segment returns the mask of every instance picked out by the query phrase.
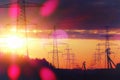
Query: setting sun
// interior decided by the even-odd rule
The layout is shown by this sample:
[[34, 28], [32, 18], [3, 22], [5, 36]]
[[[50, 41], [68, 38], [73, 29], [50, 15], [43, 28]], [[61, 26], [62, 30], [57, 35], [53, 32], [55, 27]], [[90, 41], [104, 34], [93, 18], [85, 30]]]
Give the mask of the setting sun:
[[23, 46], [25, 43], [24, 38], [14, 35], [11, 35], [5, 38], [6, 46], [11, 49], [15, 49], [23, 47]]

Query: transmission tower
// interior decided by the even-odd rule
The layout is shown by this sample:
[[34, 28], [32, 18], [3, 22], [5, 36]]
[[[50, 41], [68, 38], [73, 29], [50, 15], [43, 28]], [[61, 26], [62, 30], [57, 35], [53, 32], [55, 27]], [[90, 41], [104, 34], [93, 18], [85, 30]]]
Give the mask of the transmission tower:
[[95, 46], [97, 46], [95, 53], [93, 54], [94, 56], [93, 57], [94, 61], [93, 65], [97, 66], [98, 67], [101, 63], [103, 52], [101, 52], [101, 47], [100, 49], [101, 44], [99, 43]]
[[100, 43], [97, 44], [97, 50], [96, 48], [97, 52], [96, 56], [97, 54], [97, 62], [98, 60], [101, 64], [101, 57], [102, 53], [101, 55]]
[[69, 45], [67, 45], [66, 50], [65, 48], [66, 52], [65, 54], [62, 54], [66, 56], [66, 60], [65, 58], [66, 62], [66, 68], [70, 69], [71, 67], [71, 63], [74, 64], [74, 54], [70, 53], [71, 49], [70, 50]]
[[114, 65], [114, 68], [116, 66], [114, 62], [113, 61], [110, 56], [111, 54], [110, 48], [110, 44], [109, 39], [110, 41], [109, 37], [110, 39], [109, 32], [109, 28], [110, 27], [106, 26], [106, 37], [105, 35], [106, 38], [105, 47], [106, 59], [107, 63], [107, 67], [108, 69], [112, 69]]
[[28, 45], [28, 40], [27, 27], [26, 14], [26, 0], [18, 0], [17, 3], [20, 7], [20, 11], [18, 8], [19, 11], [17, 11], [18, 15], [17, 13], [17, 32], [21, 29], [25, 30], [25, 34], [26, 44], [26, 55], [29, 59]]
[[26, 14], [26, 7], [40, 7], [42, 3], [46, 1], [47, 0], [41, 0], [40, 4], [39, 2], [37, 3], [29, 2], [25, 0], [18, 0], [15, 2], [5, 4], [1, 4], [0, 7], [1, 8], [9, 8], [9, 5], [17, 3], [17, 4], [20, 8], [19, 10], [17, 7], [17, 25], [16, 23], [17, 31], [17, 35], [20, 29], [21, 29], [25, 30], [25, 34], [26, 44], [26, 54], [29, 59], [28, 45], [28, 40], [27, 27]]
[[[52, 34], [53, 32], [52, 37], [53, 39], [52, 44], [47, 43], [46, 45], [52, 45], [53, 48], [51, 52], [47, 52], [49, 53], [47, 54], [52, 53], [52, 63], [55, 67], [59, 68], [60, 64], [59, 63], [59, 53], [63, 53], [60, 51], [59, 51], [58, 47], [61, 45], [69, 45], [66, 43], [62, 42], [58, 42], [58, 39], [60, 35], [63, 35], [57, 31], [59, 30], [57, 30], [55, 24], [53, 27], [53, 31]], [[58, 44], [59, 44], [59, 45], [58, 46]]]
[[60, 34], [57, 34], [56, 30], [56, 26], [54, 26], [53, 29], [53, 33], [52, 38], [53, 36], [53, 42], [52, 46], [53, 48], [52, 52], [48, 52], [51, 53], [52, 53], [52, 63], [55, 67], [59, 68], [59, 57], [58, 53], [59, 53], [58, 47], [57, 36]]
[[[27, 2], [26, 0], [17, 0], [17, 3], [20, 6], [20, 11], [17, 11], [18, 12], [18, 16], [17, 16], [17, 30], [19, 30], [22, 29], [25, 30], [25, 39], [26, 39], [26, 55], [29, 58], [29, 51], [28, 51], [28, 33], [27, 33], [27, 20], [26, 19], [28, 18], [26, 17], [26, 7], [40, 7], [41, 6], [41, 4], [37, 4], [37, 3], [35, 4]], [[29, 3], [28, 5], [27, 3]], [[30, 5], [31, 4], [31, 5]]]
[[[106, 28], [106, 32], [104, 38], [105, 36], [105, 43], [99, 43], [97, 44], [98, 48], [97, 51], [99, 52], [95, 54], [97, 55], [96, 59], [97, 61], [95, 62], [98, 62], [98, 60], [101, 61], [101, 57], [102, 53], [105, 53], [105, 67], [109, 69], [111, 69], [115, 67], [116, 66], [112, 59], [111, 58], [111, 54], [114, 52], [111, 52], [111, 48], [109, 47], [113, 46], [117, 46], [117, 44], [110, 43], [110, 37], [111, 37], [113, 36], [110, 36], [109, 31], [109, 26], [104, 27]], [[105, 51], [104, 52], [100, 52], [100, 46], [104, 46], [103, 45], [105, 46]]]
[[75, 54], [74, 53], [70, 55], [72, 55], [72, 66], [74, 69], [75, 65]]

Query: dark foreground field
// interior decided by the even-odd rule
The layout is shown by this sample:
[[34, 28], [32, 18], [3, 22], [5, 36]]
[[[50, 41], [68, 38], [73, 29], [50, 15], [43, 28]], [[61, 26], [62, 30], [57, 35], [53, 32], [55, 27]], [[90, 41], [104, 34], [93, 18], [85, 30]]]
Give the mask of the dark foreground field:
[[103, 69], [89, 70], [84, 71], [82, 70], [78, 70], [76, 69], [72, 70], [58, 69], [57, 71], [56, 69], [57, 76], [58, 74], [58, 79], [61, 80], [120, 80], [120, 70], [114, 69], [109, 70], [107, 69]]
[[[79, 69], [57, 69], [52, 66], [49, 62], [44, 59], [32, 59], [25, 57], [14, 56], [14, 57], [10, 55], [7, 55], [7, 57], [5, 56], [0, 56], [0, 80], [56, 80], [57, 77], [57, 80], [120, 80], [120, 74], [119, 63], [116, 68], [117, 69], [102, 69], [88, 70], [84, 70], [86, 71]], [[42, 74], [39, 72], [43, 69], [44, 69]]]

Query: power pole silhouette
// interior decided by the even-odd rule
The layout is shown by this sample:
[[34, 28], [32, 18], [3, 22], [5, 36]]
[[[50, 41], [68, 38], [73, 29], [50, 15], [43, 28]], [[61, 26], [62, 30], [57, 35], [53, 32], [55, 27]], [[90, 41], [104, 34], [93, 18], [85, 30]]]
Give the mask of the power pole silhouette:
[[53, 33], [54, 31], [53, 36], [53, 56], [52, 57], [53, 61], [53, 65], [57, 65], [58, 69], [59, 67], [59, 63], [58, 50], [57, 37], [57, 33], [55, 32], [56, 30], [56, 26], [54, 26], [54, 28]]
[[101, 44], [99, 43], [95, 46], [97, 46], [96, 51], [94, 54], [94, 65], [97, 65], [97, 67], [101, 64], [101, 60], [102, 58], [103, 52], [101, 52], [101, 47], [100, 49]]
[[[17, 0], [17, 4], [19, 5], [20, 9], [16, 9], [18, 10], [17, 13], [17, 32], [18, 34], [19, 30], [23, 30], [21, 29], [25, 30], [25, 34], [23, 35], [25, 35], [26, 47], [26, 54], [27, 58], [29, 58], [29, 54], [28, 45], [28, 34], [27, 30], [28, 32], [27, 26], [27, 22], [26, 11], [26, 7], [39, 7], [42, 5], [40, 4], [35, 3], [37, 4], [35, 4], [31, 2], [32, 3], [25, 1], [27, 0]], [[27, 5], [27, 3], [28, 3], [28, 4]]]
[[75, 66], [75, 54], [74, 53], [70, 54], [72, 55], [72, 68], [76, 67]]
[[[55, 24], [53, 27], [53, 31], [52, 34], [53, 32], [52, 37], [53, 41], [52, 39], [52, 44], [47, 43], [46, 45], [52, 45], [52, 47], [53, 47], [51, 52], [48, 52], [48, 54], [52, 53], [52, 63], [55, 67], [59, 68], [60, 64], [59, 63], [59, 53], [63, 53], [60, 51], [59, 50], [59, 46], [62, 45], [67, 45], [67, 43], [59, 42], [58, 41], [58, 37], [60, 39], [61, 38], [60, 35], [63, 35], [57, 31], [59, 30], [57, 30]], [[58, 46], [58, 44], [59, 44], [59, 45]]]
[[114, 68], [116, 66], [112, 59], [111, 60], [110, 54], [111, 56], [110, 46], [109, 37], [110, 39], [109, 32], [109, 28], [110, 27], [106, 26], [106, 36], [104, 37], [106, 37], [105, 50], [106, 55], [107, 67], [108, 69], [112, 69], [114, 65]]
[[70, 68], [69, 69], [71, 68], [71, 63], [74, 62], [74, 54], [70, 53], [71, 50], [73, 50], [69, 48], [69, 46], [68, 44], [65, 50], [67, 52], [64, 54], [62, 54], [66, 56], [66, 60], [65, 58], [66, 62], [66, 68]]
[[18, 6], [13, 8], [17, 8], [17, 11], [13, 11], [17, 13], [17, 25], [16, 23], [17, 34], [18, 34], [20, 29], [25, 30], [25, 34], [26, 44], [26, 54], [29, 59], [28, 45], [28, 40], [27, 27], [26, 13], [26, 7], [41, 7], [41, 4], [45, 1], [47, 0], [41, 0], [40, 4], [39, 2], [37, 3], [32, 2], [28, 2], [28, 0], [17, 0], [14, 2], [10, 2], [6, 4], [0, 4], [0, 8], [10, 8], [8, 7], [12, 4], [18, 4], [16, 5]]
[[18, 0], [17, 3], [20, 7], [20, 11], [18, 8], [17, 14], [18, 12], [17, 17], [17, 30], [24, 29], [25, 31], [25, 37], [26, 41], [25, 39], [26, 43], [26, 54], [27, 58], [29, 58], [28, 45], [28, 40], [27, 27], [26, 14], [26, 0]]
[[[52, 53], [52, 63], [55, 67], [59, 68], [59, 54], [57, 54], [61, 52], [58, 50], [58, 43], [57, 39], [59, 34], [57, 34], [56, 28], [55, 24], [53, 28], [53, 32], [52, 39], [53, 37], [53, 42], [52, 46], [53, 48], [52, 52], [48, 52], [51, 53]], [[49, 44], [48, 43], [48, 45], [49, 45]], [[50, 43], [50, 45], [51, 45], [51, 44]]]
[[[112, 52], [111, 50], [111, 46], [120, 46], [116, 44], [110, 42], [110, 37], [114, 37], [109, 33], [109, 26], [105, 26], [105, 34], [101, 36], [105, 38], [105, 43], [98, 43], [97, 46], [97, 50], [96, 48], [97, 51], [94, 55], [94, 60], [95, 64], [101, 63], [102, 57], [104, 55], [105, 55], [105, 68], [112, 69], [116, 66], [111, 57], [111, 54], [115, 52]], [[105, 51], [101, 52], [101, 50], [103, 47], [101, 49], [101, 46], [105, 46]], [[103, 54], [104, 52], [105, 54]], [[117, 47], [117, 49], [118, 49], [118, 48]]]
[[97, 50], [96, 48], [97, 51], [97, 56], [98, 54], [97, 58], [97, 62], [98, 60], [101, 64], [101, 57], [102, 53], [101, 55], [100, 43], [97, 44]]
[[[117, 44], [110, 43], [110, 37], [112, 37], [109, 33], [109, 26], [106, 26], [105, 28], [106, 32], [104, 38], [105, 36], [105, 43], [99, 43], [97, 44], [98, 48], [97, 51], [99, 52], [97, 53], [96, 54], [97, 57], [96, 58], [97, 61], [95, 62], [101, 61], [101, 55], [104, 55], [101, 53], [105, 53], [105, 67], [109, 69], [112, 69], [114, 65], [114, 68], [116, 66], [112, 59], [111, 58], [110, 54], [111, 55], [112, 54], [110, 50], [110, 46], [116, 46]], [[103, 45], [105, 46], [105, 51], [104, 52], [100, 52], [100, 46], [104, 46]]]

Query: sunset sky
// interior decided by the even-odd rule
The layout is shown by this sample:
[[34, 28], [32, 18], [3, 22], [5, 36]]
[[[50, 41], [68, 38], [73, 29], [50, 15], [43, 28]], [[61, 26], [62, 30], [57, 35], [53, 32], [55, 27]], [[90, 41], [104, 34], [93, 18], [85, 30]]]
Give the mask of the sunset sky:
[[[40, 0], [26, 0], [26, 3], [40, 4], [43, 6], [39, 7], [34, 7], [36, 6], [28, 7], [26, 9], [26, 13], [28, 41], [28, 46], [29, 56], [32, 58], [45, 58], [49, 60], [51, 63], [51, 54], [47, 54], [52, 51], [52, 45], [48, 45], [48, 44], [52, 44], [52, 35], [54, 34], [53, 29], [54, 26], [56, 26], [57, 30], [56, 32], [59, 39], [58, 42], [59, 50], [63, 53], [59, 53], [60, 62], [60, 66], [61, 68], [65, 68], [66, 67], [65, 60], [65, 56], [62, 56], [65, 52], [66, 45], [62, 45], [59, 43], [65, 43], [70, 45], [68, 46], [72, 49], [71, 52], [75, 54], [75, 63], [74, 67], [81, 67], [83, 61], [86, 61], [86, 64], [88, 68], [96, 67], [101, 66], [99, 67], [104, 67], [105, 61], [104, 57], [106, 53], [103, 53], [102, 58], [102, 62], [97, 64], [93, 66], [94, 60], [94, 55], [96, 51], [97, 44], [100, 43], [105, 43], [105, 37], [106, 33], [105, 26], [109, 26], [110, 31], [109, 31], [111, 42], [112, 43], [119, 44], [115, 46], [116, 47], [111, 46], [112, 50], [115, 54], [111, 55], [114, 62], [119, 64], [120, 60], [120, 50], [117, 48], [120, 48], [120, 18], [120, 0], [46, 0], [48, 1]], [[16, 0], [4, 0], [0, 1], [0, 28], [1, 34], [0, 36], [1, 52], [10, 52], [14, 53], [16, 52], [21, 55], [26, 55], [25, 38], [25, 28], [22, 28], [22, 30], [17, 30], [16, 26], [17, 22], [17, 17], [20, 16], [20, 12], [18, 16], [17, 16], [15, 12], [16, 12], [18, 8], [19, 11], [19, 6], [16, 6]], [[105, 45], [101, 46], [101, 52], [105, 52], [104, 46]], [[16, 31], [20, 32], [19, 36], [16, 35]], [[21, 44], [15, 45], [15, 44], [19, 43]]]

